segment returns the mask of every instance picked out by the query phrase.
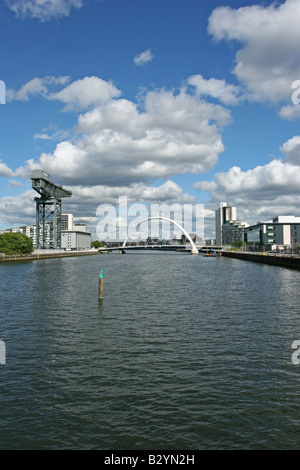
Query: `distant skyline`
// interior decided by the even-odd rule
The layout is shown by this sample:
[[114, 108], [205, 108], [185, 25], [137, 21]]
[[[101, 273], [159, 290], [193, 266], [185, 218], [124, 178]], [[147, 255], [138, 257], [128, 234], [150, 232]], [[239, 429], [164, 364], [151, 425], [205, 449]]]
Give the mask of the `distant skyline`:
[[6, 104], [0, 104], [0, 229], [35, 223], [35, 194], [31, 187], [30, 174], [33, 169], [40, 168], [50, 174], [54, 181], [71, 189], [73, 197], [63, 203], [63, 213], [72, 213], [93, 232], [97, 223], [96, 210], [101, 203], [118, 204], [119, 196], [126, 196], [129, 202], [205, 204], [205, 237], [215, 237], [215, 212], [221, 201], [236, 207], [238, 220], [249, 224], [279, 215], [300, 215], [300, 27], [300, 0], [271, 1], [237, 0], [47, 0], [4, 0], [0, 6], [1, 39], [0, 46], [0, 79], [6, 86]]

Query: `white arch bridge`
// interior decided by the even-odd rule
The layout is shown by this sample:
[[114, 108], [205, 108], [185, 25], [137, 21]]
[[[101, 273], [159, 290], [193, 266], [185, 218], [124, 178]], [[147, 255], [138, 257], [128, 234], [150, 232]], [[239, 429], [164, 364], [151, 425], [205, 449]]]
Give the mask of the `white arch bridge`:
[[[197, 255], [199, 254], [199, 250], [196, 246], [194, 242], [188, 232], [179, 224], [175, 221], [169, 218], [162, 216], [154, 216], [146, 219], [141, 222], [137, 225], [137, 228], [144, 223], [148, 222], [152, 220], [160, 220], [168, 222], [178, 227], [185, 236], [189, 242], [191, 246], [191, 251], [190, 251], [192, 255]], [[128, 235], [128, 236], [120, 247], [116, 247], [113, 249], [119, 249], [124, 251], [125, 248], [129, 246], [127, 245], [128, 241], [129, 237], [130, 239], [130, 235]]]

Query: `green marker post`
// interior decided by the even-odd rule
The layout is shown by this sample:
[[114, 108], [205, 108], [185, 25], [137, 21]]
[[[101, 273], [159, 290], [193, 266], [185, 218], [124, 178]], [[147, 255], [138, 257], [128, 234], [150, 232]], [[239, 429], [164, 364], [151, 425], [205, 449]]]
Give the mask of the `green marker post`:
[[103, 269], [102, 269], [99, 275], [99, 300], [102, 300], [103, 298]]

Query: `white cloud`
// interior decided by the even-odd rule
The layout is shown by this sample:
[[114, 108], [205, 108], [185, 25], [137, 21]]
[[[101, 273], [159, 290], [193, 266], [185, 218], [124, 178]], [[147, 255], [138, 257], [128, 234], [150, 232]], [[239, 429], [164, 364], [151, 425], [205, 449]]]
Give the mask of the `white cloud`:
[[3, 224], [13, 227], [17, 225], [31, 224], [35, 223], [35, 204], [33, 199], [34, 195], [32, 190], [28, 190], [19, 196], [8, 196], [0, 198], [0, 226]]
[[237, 206], [239, 212], [243, 219], [248, 222], [255, 221], [259, 215], [265, 218], [277, 215], [285, 215], [288, 207], [289, 214], [300, 215], [299, 205], [300, 201], [299, 189], [300, 185], [300, 136], [295, 136], [282, 145], [281, 150], [285, 155], [285, 159], [275, 159], [265, 165], [255, 167], [246, 171], [242, 171], [240, 167], [236, 166], [231, 168], [226, 172], [215, 173], [213, 181], [200, 181], [194, 184], [196, 189], [208, 191], [212, 197], [207, 206], [217, 208], [220, 201], [225, 201], [230, 205]]
[[204, 79], [202, 75], [198, 74], [192, 76], [187, 79], [187, 83], [195, 87], [197, 94], [202, 95], [207, 95], [220, 100], [223, 104], [228, 105], [235, 105], [241, 102], [242, 96], [242, 91], [241, 87], [226, 83], [226, 81], [213, 78], [209, 79]]
[[282, 100], [291, 101], [291, 88], [292, 82], [300, 77], [299, 47], [300, 39], [300, 0], [286, 0], [285, 3], [279, 5], [275, 3], [267, 6], [256, 5], [234, 9], [227, 7], [220, 7], [214, 10], [209, 19], [208, 31], [217, 40], [237, 41], [242, 44], [236, 55], [236, 62], [234, 73], [241, 83], [247, 87], [249, 92], [248, 98], [264, 102], [268, 101], [276, 103]]
[[48, 99], [58, 99], [66, 104], [65, 110], [78, 109], [85, 109], [93, 105], [100, 104], [120, 96], [121, 92], [110, 82], [105, 81], [98, 77], [92, 76], [75, 81], [60, 91], [50, 95]]
[[279, 116], [284, 119], [287, 120], [291, 121], [295, 120], [300, 119], [300, 105], [290, 104], [292, 105], [287, 105], [282, 107], [279, 112]]
[[243, 172], [240, 167], [234, 166], [226, 172], [215, 173], [214, 182], [207, 182], [203, 185], [196, 182], [195, 187], [199, 189], [210, 190], [216, 195], [224, 194], [232, 199], [235, 197], [240, 198], [245, 194], [253, 199], [260, 199], [262, 195], [267, 196], [271, 199], [280, 192], [284, 194], [299, 192], [300, 183], [300, 170], [297, 166], [285, 163], [280, 160], [274, 160], [264, 166], [260, 166]]
[[0, 176], [9, 177], [14, 176], [14, 172], [4, 163], [0, 159]]
[[[76, 222], [84, 222], [88, 224], [88, 229], [94, 233], [99, 219], [96, 215], [97, 207], [102, 204], [110, 204], [118, 208], [120, 196], [127, 196], [128, 209], [132, 203], [160, 203], [174, 204], [195, 203], [195, 198], [185, 194], [180, 186], [171, 180], [167, 180], [166, 182], [156, 187], [150, 186], [143, 183], [137, 183], [127, 186], [117, 186], [113, 187], [105, 185], [85, 186], [72, 186], [68, 187], [72, 192], [72, 198], [63, 199], [63, 212], [72, 213], [76, 216]], [[34, 198], [36, 194], [33, 190], [29, 190], [18, 196], [0, 198], [0, 225], [11, 226], [29, 225], [35, 223], [35, 205]]]
[[294, 137], [290, 139], [282, 145], [281, 149], [280, 149], [282, 153], [286, 155], [286, 161], [294, 165], [299, 165], [300, 167], [300, 136], [294, 136]]
[[195, 202], [194, 198], [186, 194], [184, 194], [182, 188], [176, 183], [168, 179], [166, 182], [156, 187], [148, 185], [144, 183], [136, 183], [126, 186], [114, 186], [114, 187], [105, 185], [85, 186], [71, 186], [72, 194], [72, 198], [66, 202], [70, 205], [74, 203], [77, 207], [84, 204], [84, 211], [86, 211], [86, 205], [88, 204], [90, 208], [90, 216], [95, 214], [97, 206], [103, 203], [111, 204], [116, 206], [118, 205], [120, 196], [127, 196], [128, 203], [141, 202], [149, 202], [154, 203], [167, 202], [171, 204], [175, 202]]
[[[46, 99], [51, 100], [58, 100], [66, 104], [64, 110], [83, 110], [92, 106], [103, 103], [113, 98], [119, 97], [121, 93], [112, 83], [95, 76], [87, 77], [75, 81], [65, 86], [71, 77], [65, 76], [58, 77], [52, 76], [36, 77], [25, 83], [19, 90], [7, 89], [7, 101], [19, 100], [17, 101], [27, 101], [32, 97], [37, 96], [41, 96]], [[65, 87], [61, 89], [62, 85]]]
[[[73, 193], [72, 198], [64, 201], [64, 210], [72, 212], [79, 217], [87, 217], [92, 221], [98, 205], [104, 202], [117, 204], [119, 195], [125, 195], [133, 202], [195, 202], [194, 197], [183, 193], [182, 188], [171, 180], [172, 175], [188, 173], [205, 173], [216, 165], [219, 156], [224, 150], [221, 134], [222, 129], [232, 121], [230, 111], [223, 106], [207, 102], [183, 87], [175, 91], [161, 90], [145, 92], [137, 103], [119, 97], [121, 92], [110, 83], [95, 77], [87, 77], [70, 84], [57, 93], [50, 93], [47, 87], [43, 92], [46, 99], [59, 99], [70, 108], [76, 107], [86, 110], [78, 116], [78, 123], [74, 133], [58, 143], [52, 153], [42, 153], [39, 158], [29, 160], [14, 172], [14, 176], [30, 179], [30, 173], [33, 169], [40, 168], [50, 174], [54, 181], [71, 189]], [[50, 126], [34, 137], [42, 139], [59, 137], [57, 128]], [[8, 212], [17, 206], [17, 199], [5, 200], [5, 206]], [[167, 181], [157, 187], [152, 184], [159, 178]], [[35, 194], [31, 194], [31, 206]], [[19, 207], [24, 207], [22, 198]]]
[[72, 9], [79, 8], [83, 7], [83, 0], [5, 0], [7, 5], [9, 9], [15, 13], [17, 17], [22, 19], [27, 18], [36, 18], [42, 21], [46, 21], [65, 16], [69, 16]]
[[44, 129], [42, 132], [34, 134], [34, 139], [38, 140], [43, 140], [60, 141], [65, 139], [69, 137], [70, 135], [69, 131], [63, 130], [58, 130], [54, 132], [49, 132], [48, 129]]
[[[84, 114], [79, 115], [76, 142], [66, 140], [59, 143], [52, 154], [42, 154], [37, 161], [31, 160], [27, 162], [27, 168], [18, 169], [20, 174], [39, 166], [56, 178], [63, 176], [65, 184], [76, 185], [92, 185], [105, 184], [115, 186], [137, 182], [150, 182], [160, 178], [168, 178], [174, 175], [190, 172], [197, 173], [205, 172], [214, 167], [224, 148], [219, 130], [231, 120], [230, 112], [222, 106], [209, 103], [189, 94], [183, 88], [177, 93], [164, 90], [152, 91], [145, 94], [143, 103], [144, 111], [140, 112], [137, 103], [122, 99], [112, 99], [121, 92], [111, 85], [104, 87], [104, 94], [101, 86], [97, 96], [88, 93], [88, 81], [82, 80], [80, 84], [86, 84], [80, 90], [86, 89], [87, 95], [82, 97], [80, 107], [99, 100], [98, 104]], [[78, 97], [73, 88], [73, 92], [61, 95], [70, 106]]]
[[42, 78], [36, 77], [29, 81], [25, 84], [18, 90], [8, 89], [6, 93], [8, 101], [16, 100], [21, 101], [28, 101], [30, 97], [40, 95], [46, 98], [49, 96], [50, 91], [54, 85], [54, 87], [58, 86], [63, 85], [70, 79], [66, 76], [61, 77], [47, 76]]
[[134, 57], [134, 61], [135, 65], [140, 66], [145, 65], [145, 64], [150, 62], [153, 60], [154, 56], [151, 51], [151, 49], [148, 49]]

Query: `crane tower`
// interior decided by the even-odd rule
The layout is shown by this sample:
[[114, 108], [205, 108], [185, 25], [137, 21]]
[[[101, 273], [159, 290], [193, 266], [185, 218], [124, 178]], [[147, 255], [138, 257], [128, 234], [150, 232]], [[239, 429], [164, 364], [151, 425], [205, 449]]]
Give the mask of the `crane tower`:
[[72, 192], [63, 188], [63, 187], [51, 182], [50, 177], [48, 174], [40, 170], [35, 170], [31, 172], [32, 188], [39, 193], [41, 197], [33, 198], [36, 202], [36, 248], [52, 248], [56, 249], [61, 247], [61, 228], [62, 198], [72, 196]]

